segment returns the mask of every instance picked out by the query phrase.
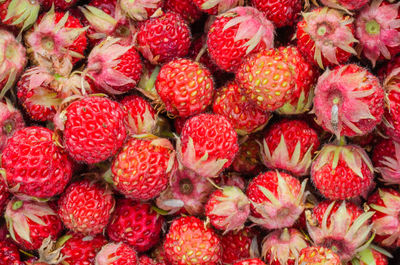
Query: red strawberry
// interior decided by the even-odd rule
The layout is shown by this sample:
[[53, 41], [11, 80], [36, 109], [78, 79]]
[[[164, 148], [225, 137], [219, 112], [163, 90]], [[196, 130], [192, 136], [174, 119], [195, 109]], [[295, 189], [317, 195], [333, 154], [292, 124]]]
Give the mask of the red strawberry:
[[142, 265], [167, 265], [163, 262], [158, 262], [146, 256], [141, 256], [139, 259], [139, 264]]
[[384, 182], [390, 184], [400, 184], [400, 143], [397, 142], [390, 139], [383, 139], [374, 147], [372, 159], [373, 163], [376, 170], [380, 173], [382, 177]]
[[131, 95], [123, 98], [124, 99], [120, 102], [122, 106], [127, 113], [125, 118], [126, 126], [128, 130], [131, 135], [146, 134], [152, 134], [156, 131], [157, 127], [157, 114], [154, 108], [146, 100], [139, 96], [135, 95]]
[[276, 171], [269, 171], [260, 174], [249, 183], [246, 193], [252, 204], [251, 205], [252, 215], [250, 216], [250, 220], [259, 225], [268, 229], [277, 229], [292, 226], [296, 221], [305, 208], [305, 201], [307, 193], [304, 193], [306, 182], [306, 180], [301, 184], [299, 180], [288, 174]]
[[259, 142], [262, 142], [262, 136], [257, 134], [252, 134], [248, 139], [240, 144], [238, 152], [232, 164], [232, 167], [234, 171], [241, 173], [245, 175], [256, 175], [260, 172], [263, 171], [264, 167], [261, 161], [260, 154], [260, 147]]
[[190, 24], [201, 18], [202, 14], [202, 13], [195, 4], [193, 0], [165, 0], [164, 6], [164, 10], [168, 12], [174, 12], [178, 14], [186, 21]]
[[95, 265], [140, 265], [136, 252], [126, 244], [122, 243], [110, 243], [102, 247], [100, 252], [97, 253], [95, 260]]
[[[0, 3], [0, 24], [6, 24], [10, 29], [15, 30], [15, 28], [20, 29], [20, 33], [33, 25], [37, 19], [40, 9], [40, 3], [37, 1], [33, 2], [28, 0], [5, 0]], [[14, 8], [8, 8], [12, 6]]]
[[255, 238], [255, 232], [246, 226], [245, 228], [240, 230], [234, 231], [230, 231], [223, 234], [220, 238], [223, 251], [221, 261], [225, 264], [232, 264], [238, 261], [243, 259], [250, 258], [253, 238]]
[[[7, 203], [10, 196], [10, 192], [9, 194], [8, 189], [5, 180], [2, 178], [0, 178], [0, 214], [2, 214], [5, 207]], [[0, 238], [1, 240], [1, 235]]]
[[41, 198], [49, 198], [62, 193], [65, 187], [70, 180], [72, 175], [72, 165], [66, 153], [58, 146], [53, 142], [53, 131], [42, 127], [27, 127], [16, 132], [9, 140], [2, 154], [2, 166], [5, 170], [6, 180], [8, 186], [11, 192]]
[[137, 37], [137, 41], [139, 49], [145, 58], [154, 64], [165, 63], [177, 57], [183, 57], [187, 55], [189, 50], [191, 39], [189, 27], [179, 15], [171, 12], [168, 12], [158, 17], [151, 18], [143, 23], [140, 27]]
[[300, 13], [302, 9], [302, 0], [285, 0], [281, 1], [277, 0], [251, 0], [251, 3], [254, 7], [263, 12], [266, 17], [276, 25], [276, 27], [293, 26]]
[[134, 89], [139, 81], [142, 73], [142, 66], [140, 56], [133, 45], [124, 42], [117, 38], [108, 37], [93, 48], [90, 53], [88, 59], [88, 63], [85, 70], [96, 86], [97, 90], [104, 91], [110, 94], [120, 94]]
[[174, 173], [176, 168], [175, 153], [174, 149], [169, 140], [162, 138], [152, 137], [137, 139], [133, 138], [128, 141], [113, 162], [111, 169], [113, 174], [112, 178], [113, 184], [117, 190], [129, 198], [141, 200], [149, 200], [159, 195], [162, 191], [166, 189], [169, 179]]
[[182, 217], [175, 219], [171, 225], [168, 233], [167, 233], [164, 245], [165, 252], [168, 259], [172, 264], [179, 265], [185, 265], [189, 262], [193, 265], [198, 265], [202, 264], [213, 265], [219, 264], [221, 258], [222, 250], [218, 236], [199, 219], [192, 216]]
[[62, 230], [62, 223], [55, 210], [55, 207], [44, 202], [24, 201], [14, 198], [8, 203], [5, 214], [8, 230], [11, 237], [20, 247], [26, 250], [36, 250], [40, 248], [44, 240], [49, 237], [54, 240], [56, 239]]
[[299, 254], [300, 256], [299, 260], [299, 264], [316, 265], [324, 264], [325, 265], [340, 265], [342, 264], [338, 255], [336, 254], [331, 250], [327, 248], [317, 246], [315, 247], [308, 247], [301, 250]]
[[207, 45], [210, 56], [219, 67], [224, 70], [230, 72], [235, 72], [246, 56], [264, 49], [272, 48], [274, 40], [274, 27], [271, 22], [264, 17], [263, 14], [256, 9], [251, 7], [238, 7], [218, 16], [209, 29], [208, 36]]
[[373, 180], [373, 166], [367, 154], [361, 147], [353, 145], [339, 145], [327, 144], [320, 150], [311, 167], [311, 178], [315, 186], [322, 195], [329, 199], [333, 200], [342, 199], [340, 200], [354, 198], [367, 193], [374, 183]]
[[78, 1], [79, 0], [38, 0], [42, 9], [45, 10], [49, 10], [54, 4], [54, 7], [58, 10], [67, 10], [74, 6]]
[[400, 192], [392, 188], [380, 188], [368, 198], [368, 205], [375, 213], [372, 218], [373, 227], [376, 234], [375, 241], [384, 247], [395, 248], [400, 246], [400, 221], [398, 217], [400, 214]]
[[205, 207], [205, 212], [207, 217], [212, 225], [216, 228], [225, 232], [229, 231], [234, 230], [242, 229], [249, 215], [250, 211], [250, 202], [246, 196], [238, 187], [232, 186], [225, 186], [221, 189], [218, 189], [211, 194], [207, 203]]
[[208, 69], [196, 62], [188, 59], [176, 59], [162, 66], [156, 81], [155, 86], [158, 94], [164, 104], [167, 111], [173, 115], [181, 117], [187, 117], [198, 114], [204, 111], [211, 103], [214, 91], [214, 86], [211, 74]]
[[266, 265], [263, 261], [257, 258], [251, 258], [253, 259], [248, 259], [237, 262], [232, 265]]
[[199, 175], [205, 177], [217, 177], [222, 170], [230, 166], [238, 150], [237, 134], [233, 129], [231, 125], [226, 118], [220, 115], [206, 114], [200, 114], [187, 120], [184, 126], [180, 137], [177, 143], [177, 156], [182, 165], [194, 171]]
[[317, 133], [305, 122], [301, 120], [282, 120], [269, 127], [263, 140], [263, 146], [261, 149], [261, 157], [265, 166], [269, 168], [286, 170], [296, 176], [304, 176], [309, 174], [310, 167], [315, 153], [319, 147], [320, 144]]
[[1, 240], [0, 243], [0, 262], [5, 265], [21, 265], [23, 264], [20, 259], [20, 255], [17, 246], [12, 243], [11, 241], [7, 240]]
[[260, 52], [248, 57], [239, 68], [236, 74], [236, 80], [249, 101], [263, 111], [273, 111], [283, 106], [294, 99], [292, 95], [296, 84], [295, 73], [291, 63], [289, 64], [284, 55], [277, 50], [273, 49], [268, 50], [263, 50]]
[[233, 81], [228, 83], [218, 90], [214, 99], [213, 108], [214, 113], [225, 116], [232, 125], [236, 132], [241, 135], [246, 135], [263, 129], [270, 119], [271, 115], [259, 109], [250, 102], [247, 101], [246, 97], [241, 94], [241, 89], [237, 83]]
[[360, 265], [367, 265], [371, 264], [380, 265], [388, 265], [388, 257], [381, 253], [371, 247], [368, 248], [358, 253], [357, 254], [356, 258], [351, 261], [352, 262], [349, 261], [347, 265], [351, 265], [358, 261]]
[[313, 62], [321, 68], [328, 66], [336, 65], [346, 63], [350, 58], [352, 54], [355, 55], [357, 54], [353, 47], [355, 42], [357, 42], [353, 35], [354, 29], [353, 23], [353, 18], [337, 10], [325, 7], [323, 8], [319, 8], [303, 14], [303, 20], [297, 24], [297, 46], [307, 61]]
[[20, 111], [14, 107], [12, 103], [8, 99], [4, 102], [0, 102], [0, 154], [5, 147], [8, 140], [13, 136], [16, 131], [25, 127], [25, 123], [22, 116]]
[[118, 2], [121, 9], [125, 14], [131, 18], [136, 21], [143, 21], [154, 15], [155, 15], [156, 11], [160, 11], [164, 4], [164, 0], [140, 0], [136, 1], [126, 0], [122, 0]]
[[243, 6], [245, 2], [244, 0], [192, 0], [197, 6], [201, 11], [206, 12], [211, 15], [214, 15], [221, 14], [235, 7], [239, 6]]
[[95, 235], [101, 233], [105, 228], [114, 209], [115, 201], [113, 197], [112, 192], [107, 185], [103, 185], [93, 180], [84, 179], [73, 183], [69, 186], [61, 197], [58, 202], [58, 213], [65, 226], [72, 231], [88, 235]]
[[148, 250], [158, 243], [160, 239], [161, 228], [164, 224], [164, 218], [154, 211], [151, 204], [132, 201], [128, 199], [122, 199], [117, 202], [117, 206], [107, 228], [107, 234], [112, 241], [119, 242], [123, 242], [128, 244], [140, 253]]
[[108, 242], [104, 236], [100, 234], [95, 236], [86, 236], [79, 234], [69, 232], [65, 235], [61, 237], [57, 240], [57, 246], [61, 248], [60, 252], [64, 258], [63, 263], [69, 264], [82, 265], [89, 264], [93, 264], [96, 255], [107, 242]]
[[116, 154], [119, 149], [124, 143], [126, 136], [126, 129], [124, 123], [124, 116], [125, 114], [120, 105], [116, 102], [104, 97], [91, 96], [73, 102], [63, 111], [56, 117], [55, 122], [58, 127], [64, 130], [63, 134], [64, 138], [64, 144], [71, 157], [77, 161], [92, 164], [100, 162]]

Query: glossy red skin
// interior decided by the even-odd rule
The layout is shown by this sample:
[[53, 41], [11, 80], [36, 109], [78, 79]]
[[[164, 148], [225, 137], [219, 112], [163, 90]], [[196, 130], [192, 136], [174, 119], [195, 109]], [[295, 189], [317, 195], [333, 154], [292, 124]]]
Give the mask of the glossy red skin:
[[87, 235], [95, 235], [101, 233], [106, 227], [115, 206], [115, 201], [110, 191], [99, 183], [87, 179], [83, 179], [73, 183], [69, 186], [60, 198], [58, 202], [58, 214], [66, 227], [72, 231], [77, 233], [81, 233]]
[[174, 12], [178, 14], [189, 23], [193, 23], [197, 20], [200, 19], [203, 13], [198, 8], [194, 3], [193, 0], [165, 0], [164, 6], [164, 10], [168, 12]]
[[245, 228], [238, 231], [229, 231], [228, 233], [224, 234], [220, 237], [223, 251], [221, 262], [228, 264], [232, 264], [238, 261], [243, 259], [250, 258], [250, 249], [252, 240], [255, 235], [249, 228]]
[[[135, 95], [131, 95], [124, 97], [120, 102], [127, 115], [125, 117], [125, 122], [128, 129], [131, 129], [129, 123], [131, 117], [136, 127], [140, 126], [139, 121], [144, 123], [145, 124], [148, 122], [152, 122], [157, 119], [157, 114], [155, 110], [150, 103], [143, 98], [143, 97]], [[146, 121], [144, 115], [147, 111], [153, 119], [150, 121]], [[147, 132], [150, 133], [152, 132]]]
[[81, 234], [78, 234], [70, 232], [66, 235], [73, 236], [65, 242], [62, 246], [61, 253], [65, 257], [64, 261], [68, 264], [79, 265], [84, 265], [93, 264], [96, 255], [101, 249], [108, 241], [104, 236], [100, 234], [92, 237], [90, 239]]
[[[229, 72], [236, 72], [237, 69], [243, 61], [243, 59], [249, 55], [249, 54], [246, 54], [247, 47], [244, 44], [249, 40], [245, 39], [234, 41], [234, 39], [239, 27], [239, 25], [232, 26], [225, 30], [224, 31], [224, 27], [233, 17], [226, 17], [222, 16], [217, 18], [212, 24], [208, 33], [207, 45], [209, 54], [212, 60], [222, 69]], [[267, 48], [264, 42], [260, 41], [250, 54], [256, 53], [262, 50]]]
[[23, 263], [21, 262], [20, 257], [19, 251], [16, 245], [14, 245], [11, 241], [7, 240], [1, 240], [0, 243], [0, 263], [6, 265], [22, 265]]
[[[126, 244], [122, 243], [114, 253], [107, 253], [108, 255], [108, 259], [111, 260], [114, 258], [119, 257], [118, 259], [114, 261], [107, 264], [108, 265], [142, 265], [139, 263], [139, 259], [135, 250], [130, 247]], [[102, 255], [106, 254], [100, 251], [97, 255]]]
[[112, 241], [119, 242], [123, 242], [128, 244], [138, 252], [144, 252], [148, 250], [158, 243], [160, 239], [161, 229], [164, 224], [164, 217], [163, 217], [153, 210], [151, 204], [132, 201], [128, 199], [123, 199], [119, 201], [107, 228], [107, 234]]
[[264, 262], [257, 258], [251, 258], [253, 259], [248, 259], [237, 262], [232, 265], [267, 265]]
[[263, 164], [261, 163], [260, 156], [260, 146], [258, 142], [262, 142], [262, 138], [261, 135], [253, 135], [246, 141], [239, 146], [239, 150], [232, 164], [232, 168], [237, 172], [247, 175], [254, 176], [265, 169]]
[[142, 265], [167, 265], [166, 263], [162, 262], [158, 262], [146, 256], [141, 256], [139, 259], [139, 264]]
[[66, 115], [67, 119], [65, 123], [64, 138], [64, 142], [66, 149], [72, 158], [78, 162], [83, 162], [88, 164], [92, 164], [100, 162], [116, 154], [119, 149], [124, 143], [126, 136], [126, 129], [124, 123], [125, 114], [119, 103], [106, 98], [98, 97], [87, 97], [72, 103], [66, 108]]
[[301, 12], [302, 8], [302, 0], [251, 0], [252, 6], [263, 12], [266, 17], [276, 25], [276, 27], [293, 26], [296, 20], [299, 16]]
[[19, 185], [18, 193], [41, 198], [49, 198], [62, 193], [65, 187], [71, 179], [72, 173], [72, 165], [66, 153], [58, 146], [53, 142], [53, 131], [43, 127], [27, 127], [16, 132], [9, 140], [7, 145], [2, 154], [2, 166], [5, 170], [6, 174], [7, 183], [10, 188]]
[[149, 47], [150, 50], [157, 63], [163, 64], [175, 58], [181, 58], [187, 56], [190, 46], [191, 40], [191, 36], [189, 28], [185, 21], [178, 15], [172, 12], [168, 12], [159, 17], [149, 19], [140, 25], [139, 31], [137, 37], [137, 42], [140, 50], [145, 58], [150, 60], [149, 56], [146, 56], [143, 51], [144, 47]]

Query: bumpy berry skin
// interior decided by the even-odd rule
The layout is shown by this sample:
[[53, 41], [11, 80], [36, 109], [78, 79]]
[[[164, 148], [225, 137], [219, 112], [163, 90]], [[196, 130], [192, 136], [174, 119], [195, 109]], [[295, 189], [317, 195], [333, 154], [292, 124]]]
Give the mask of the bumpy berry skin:
[[211, 74], [207, 68], [197, 62], [187, 59], [177, 59], [163, 65], [157, 78], [155, 85], [158, 94], [165, 105], [166, 110], [173, 115], [181, 117], [189, 117], [203, 112], [211, 103], [214, 92], [214, 86]]
[[225, 116], [239, 135], [246, 135], [263, 129], [270, 119], [271, 115], [255, 107], [254, 105], [247, 101], [246, 97], [242, 95], [241, 90], [237, 83], [238, 82], [229, 82], [217, 91], [213, 105], [213, 112]]
[[123, 242], [128, 244], [140, 253], [148, 250], [158, 243], [160, 237], [161, 229], [164, 223], [164, 218], [152, 209], [150, 204], [132, 201], [128, 199], [123, 199], [119, 201], [107, 228], [107, 233], [111, 240], [118, 242]]
[[397, 75], [392, 77], [388, 76], [386, 80], [385, 78], [385, 83], [384, 88], [386, 92], [386, 96], [387, 100], [383, 117], [383, 121], [380, 126], [383, 130], [385, 135], [389, 137], [398, 142], [400, 142], [400, 81], [396, 80], [397, 76]]
[[381, 139], [375, 146], [373, 150], [372, 159], [375, 170], [380, 173], [384, 182], [388, 184], [400, 184], [400, 143], [397, 142], [391, 139]]
[[57, 241], [63, 241], [62, 248], [60, 252], [65, 258], [63, 261], [67, 264], [82, 265], [93, 264], [96, 255], [107, 242], [108, 242], [106, 238], [101, 234], [93, 236], [85, 236], [81, 234], [73, 233], [69, 232]]
[[338, 265], [342, 264], [338, 255], [336, 254], [331, 250], [323, 247], [307, 247], [300, 251], [299, 264], [318, 265], [322, 264], [327, 265]]
[[[216, 0], [218, 1], [212, 0], [192, 0], [198, 8], [202, 11], [207, 13], [211, 15], [214, 15], [221, 14], [237, 6], [241, 6], [245, 4], [243, 0]], [[207, 6], [211, 4], [214, 6], [210, 7]]]
[[111, 170], [113, 175], [113, 184], [118, 191], [130, 198], [140, 200], [149, 200], [159, 195], [167, 186], [170, 176], [174, 174], [175, 168], [175, 154], [171, 143], [166, 139], [158, 139], [154, 140], [148, 139], [139, 139], [131, 138], [124, 146], [113, 162]]
[[126, 129], [124, 123], [124, 112], [118, 103], [106, 98], [96, 97], [88, 97], [72, 103], [66, 108], [66, 118], [64, 134], [64, 141], [66, 149], [72, 158], [79, 162], [91, 164], [100, 162], [116, 154], [118, 150], [123, 144], [126, 137]]
[[274, 23], [277, 27], [292, 26], [296, 20], [300, 13], [302, 9], [302, 0], [251, 0], [251, 4], [256, 8], [264, 13], [266, 17]]
[[130, 247], [126, 244], [122, 243], [110, 243], [105, 245], [96, 256], [94, 265], [140, 265], [137, 255], [136, 251]]
[[287, 102], [292, 101], [292, 95], [295, 84], [295, 73], [282, 54], [277, 50], [272, 49], [268, 50], [264, 50], [247, 58], [239, 68], [236, 75], [236, 80], [243, 89], [243, 92], [246, 96], [248, 100], [264, 111], [273, 111], [283, 106]]
[[263, 261], [257, 258], [251, 258], [253, 259], [248, 259], [237, 262], [232, 265], [266, 265]]
[[9, 265], [21, 265], [23, 264], [20, 259], [20, 256], [19, 251], [16, 245], [14, 245], [11, 241], [7, 240], [1, 240], [0, 243], [0, 262], [2, 262], [2, 264]]
[[157, 126], [157, 114], [155, 110], [150, 103], [143, 98], [139, 96], [135, 95], [130, 95], [123, 98], [121, 102], [122, 107], [126, 111], [127, 115], [125, 117], [126, 126], [128, 130], [131, 135], [146, 134], [148, 133], [151, 134], [153, 133]]
[[25, 123], [23, 118], [21, 112], [12, 105], [12, 103], [8, 102], [5, 103], [0, 101], [0, 154], [5, 147], [7, 143], [8, 139], [12, 137], [16, 131], [25, 127]]
[[[305, 122], [301, 120], [282, 120], [269, 127], [264, 137], [264, 150], [269, 150], [268, 156], [262, 150], [262, 158], [265, 165], [269, 168], [273, 168], [285, 170], [296, 176], [308, 175], [314, 153], [316, 152], [320, 144], [317, 133]], [[297, 160], [293, 158], [296, 149], [299, 144], [300, 148]]]
[[155, 64], [161, 63], [165, 63], [175, 58], [186, 56], [189, 50], [191, 39], [190, 31], [188, 26], [180, 16], [172, 12], [168, 12], [159, 17], [149, 19], [140, 26], [137, 38], [139, 49], [144, 57], [151, 62]]
[[92, 181], [85, 179], [73, 183], [69, 186], [61, 197], [58, 202], [58, 213], [65, 226], [73, 232], [81, 233], [87, 235], [95, 235], [101, 233], [105, 228], [114, 209], [115, 201], [108, 186], [103, 186], [95, 181]]
[[223, 249], [221, 261], [225, 264], [232, 264], [240, 260], [250, 258], [250, 251], [252, 240], [255, 234], [252, 230], [246, 227], [246, 228], [236, 231], [229, 231], [228, 233], [224, 234], [220, 237], [222, 249]]
[[58, 146], [53, 141], [53, 131], [43, 127], [27, 127], [16, 132], [9, 140], [2, 154], [2, 166], [5, 170], [8, 187], [15, 193], [42, 198], [49, 198], [62, 193], [72, 176], [72, 165], [66, 153]]
[[[206, 177], [217, 177], [218, 173], [223, 169], [230, 166], [238, 150], [238, 141], [236, 132], [233, 129], [230, 123], [222, 115], [204, 114], [200, 114], [187, 120], [182, 130], [181, 134], [180, 141], [177, 147], [177, 154], [180, 161], [184, 166], [196, 172], [198, 175]], [[200, 159], [206, 155], [208, 158], [204, 161]], [[210, 168], [204, 167], [206, 165], [210, 165]]]
[[199, 219], [192, 216], [181, 217], [173, 221], [165, 239], [164, 247], [168, 260], [175, 265], [185, 265], [189, 262], [194, 265], [198, 265], [202, 264], [213, 265], [219, 264], [221, 258], [222, 250], [219, 238], [213, 231], [212, 229], [206, 227], [204, 223]]
[[[312, 211], [313, 217], [315, 218], [318, 223], [318, 225], [322, 225], [324, 217], [324, 215], [332, 202], [328, 200], [324, 200], [314, 207]], [[358, 206], [353, 203], [349, 202], [346, 202], [346, 212], [349, 217], [350, 215], [350, 221], [353, 222], [360, 216], [363, 212]], [[332, 221], [331, 219], [332, 215], [336, 213], [341, 205], [342, 204], [338, 201], [336, 202], [335, 202], [329, 215], [327, 221], [327, 225], [329, 226], [330, 225]]]
[[142, 265], [168, 265], [164, 262], [158, 262], [144, 255], [139, 258], [139, 264]]
[[178, 14], [190, 24], [193, 23], [200, 18], [201, 18], [202, 14], [201, 10], [198, 9], [193, 0], [165, 0], [164, 6], [164, 10], [168, 12], [168, 11], [177, 13]]

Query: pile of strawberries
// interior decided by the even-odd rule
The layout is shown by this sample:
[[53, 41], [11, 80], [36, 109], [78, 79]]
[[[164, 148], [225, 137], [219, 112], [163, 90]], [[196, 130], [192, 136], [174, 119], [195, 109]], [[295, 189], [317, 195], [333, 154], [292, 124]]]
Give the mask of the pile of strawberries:
[[400, 2], [392, 0], [14, 0], [0, 0], [0, 231], [0, 265], [293, 265], [388, 265], [400, 243]]

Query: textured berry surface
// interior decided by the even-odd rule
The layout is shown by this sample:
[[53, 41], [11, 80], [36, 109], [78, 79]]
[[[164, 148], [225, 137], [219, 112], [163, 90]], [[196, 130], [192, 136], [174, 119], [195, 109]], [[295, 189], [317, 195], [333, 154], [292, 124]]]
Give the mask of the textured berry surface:
[[126, 244], [122, 243], [109, 243], [102, 248], [97, 254], [95, 260], [95, 265], [140, 265], [139, 261], [136, 251], [130, 247]]
[[202, 12], [198, 9], [193, 0], [165, 0], [164, 6], [164, 10], [176, 13], [178, 14], [185, 20], [189, 23], [192, 23], [199, 19], [202, 15]]
[[142, 97], [135, 95], [131, 95], [123, 98], [121, 102], [122, 107], [126, 112], [125, 121], [129, 132], [134, 135], [138, 134], [153, 133], [157, 126], [157, 114], [155, 110], [149, 102], [148, 102]]
[[244, 260], [234, 263], [234, 265], [266, 265], [263, 261], [257, 258], [251, 258], [253, 259], [248, 259]]
[[11, 242], [7, 240], [3, 240], [1, 241], [0, 242], [0, 260], [3, 264], [8, 265], [21, 265], [22, 263], [20, 259], [20, 255], [17, 246], [16, 246]]
[[339, 257], [332, 250], [322, 247], [307, 247], [300, 251], [299, 264], [318, 265], [322, 264], [327, 265], [338, 265], [342, 264]]
[[302, 8], [302, 0], [251, 0], [251, 4], [256, 8], [264, 13], [266, 17], [274, 23], [276, 27], [291, 26], [293, 25], [299, 15]]
[[243, 259], [250, 258], [250, 253], [252, 240], [255, 235], [254, 231], [248, 228], [246, 228], [236, 231], [232, 231], [228, 232], [221, 236], [220, 241], [221, 239], [221, 244], [223, 251], [222, 255], [222, 259], [221, 259], [223, 263], [231, 264], [235, 262], [239, 261]]

